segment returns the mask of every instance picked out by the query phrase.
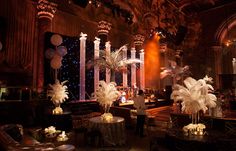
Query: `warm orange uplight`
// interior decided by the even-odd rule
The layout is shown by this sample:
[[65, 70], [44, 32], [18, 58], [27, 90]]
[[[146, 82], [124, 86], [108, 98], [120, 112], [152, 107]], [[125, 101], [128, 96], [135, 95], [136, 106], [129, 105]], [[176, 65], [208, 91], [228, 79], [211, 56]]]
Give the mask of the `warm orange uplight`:
[[153, 88], [158, 89], [160, 84], [160, 58], [158, 42], [159, 43], [160, 36], [156, 35], [151, 39], [151, 40], [146, 43], [145, 48], [145, 87], [148, 88]]
[[225, 44], [228, 48], [232, 43], [232, 41], [231, 40], [227, 40], [225, 43]]

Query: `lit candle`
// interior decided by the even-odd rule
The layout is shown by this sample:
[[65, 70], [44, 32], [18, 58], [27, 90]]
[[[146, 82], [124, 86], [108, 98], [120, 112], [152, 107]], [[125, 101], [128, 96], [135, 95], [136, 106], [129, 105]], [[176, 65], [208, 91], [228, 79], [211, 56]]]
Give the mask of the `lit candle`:
[[57, 141], [67, 141], [68, 139], [67, 134], [66, 136], [65, 131], [61, 131], [63, 132], [57, 137]]
[[233, 70], [233, 74], [236, 74], [236, 58], [233, 58], [232, 63]]
[[62, 131], [61, 137], [64, 138], [66, 137], [65, 132], [66, 131]]
[[200, 130], [199, 135], [203, 135], [203, 130]]

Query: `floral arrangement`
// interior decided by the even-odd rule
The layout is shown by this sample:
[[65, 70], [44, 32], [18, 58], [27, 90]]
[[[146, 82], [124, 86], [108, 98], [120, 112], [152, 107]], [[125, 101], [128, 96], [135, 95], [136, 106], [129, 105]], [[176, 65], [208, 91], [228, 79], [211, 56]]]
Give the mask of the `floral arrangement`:
[[49, 127], [44, 129], [45, 136], [49, 138], [53, 138], [54, 137], [59, 133], [62, 131], [58, 130], [55, 130], [57, 129], [53, 126], [49, 126]]
[[60, 104], [64, 102], [65, 100], [69, 98], [68, 96], [67, 87], [68, 86], [64, 85], [67, 81], [64, 81], [60, 83], [61, 82], [57, 79], [56, 78], [55, 84], [51, 85], [50, 83], [49, 86], [51, 88], [48, 92], [47, 96], [51, 97], [51, 101], [53, 102], [56, 107], [53, 111], [53, 114], [62, 114], [63, 112], [62, 107], [61, 109]]
[[105, 113], [101, 115], [101, 119], [105, 122], [111, 122], [113, 119], [113, 115], [110, 113]]
[[204, 135], [204, 131], [206, 127], [205, 125], [200, 123], [198, 124], [193, 124], [192, 123], [188, 124], [188, 125], [183, 127], [183, 131], [187, 134], [190, 134], [188, 133], [195, 135]]
[[44, 129], [45, 133], [51, 133], [49, 134], [56, 133], [56, 128], [53, 126], [49, 126], [49, 127]]
[[107, 83], [104, 81], [99, 81], [99, 85], [97, 90], [94, 92], [93, 97], [98, 101], [100, 105], [104, 107], [105, 111], [105, 113], [108, 113], [109, 111], [109, 109], [113, 102], [117, 100], [117, 98], [121, 95], [119, 91], [116, 88], [116, 83], [113, 82]]
[[206, 76], [202, 79], [196, 80], [191, 77], [186, 78], [184, 81], [185, 87], [181, 85], [176, 84], [173, 91], [171, 95], [171, 97], [175, 102], [178, 101], [182, 101], [181, 106], [182, 104], [182, 106], [181, 110], [192, 115], [192, 123], [188, 125], [183, 128], [184, 131], [190, 130], [191, 134], [200, 135], [198, 130], [202, 130], [206, 128], [204, 124], [198, 124], [199, 116], [199, 111], [203, 111], [204, 114], [208, 108], [214, 108], [216, 105], [216, 101], [217, 99], [215, 95], [211, 93], [214, 89], [209, 83], [212, 83], [212, 78]]
[[62, 133], [58, 135], [57, 140], [58, 141], [67, 141], [68, 139], [68, 137], [65, 133], [65, 131], [62, 131]]

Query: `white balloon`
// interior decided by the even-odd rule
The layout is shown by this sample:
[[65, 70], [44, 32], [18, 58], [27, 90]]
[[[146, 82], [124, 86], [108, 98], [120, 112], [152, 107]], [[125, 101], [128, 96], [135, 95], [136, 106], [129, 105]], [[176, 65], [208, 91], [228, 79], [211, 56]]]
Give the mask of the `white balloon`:
[[45, 53], [45, 57], [48, 59], [52, 59], [53, 58], [55, 54], [55, 50], [51, 48], [50, 48], [46, 50]]
[[50, 40], [51, 42], [54, 46], [60, 46], [58, 45], [62, 44], [63, 40], [61, 36], [62, 35], [56, 34], [52, 35], [52, 36]]
[[1, 51], [3, 46], [0, 40], [0, 51]]
[[58, 54], [62, 57], [66, 55], [67, 53], [67, 48], [64, 46], [59, 46], [57, 49]]

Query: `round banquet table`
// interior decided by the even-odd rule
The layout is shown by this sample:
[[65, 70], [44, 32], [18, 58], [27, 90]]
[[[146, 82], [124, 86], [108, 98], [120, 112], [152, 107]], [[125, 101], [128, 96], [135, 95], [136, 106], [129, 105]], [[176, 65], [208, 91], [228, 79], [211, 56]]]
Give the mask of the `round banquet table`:
[[124, 145], [126, 141], [125, 129], [125, 125], [124, 118], [120, 117], [114, 116], [112, 120], [108, 122], [104, 121], [99, 115], [98, 117], [94, 117], [89, 119], [89, 129], [92, 130], [98, 130], [101, 132], [104, 143], [115, 146], [116, 145]]
[[222, 148], [222, 144], [225, 145], [223, 141], [223, 140], [228, 137], [225, 137], [224, 133], [218, 131], [210, 130], [206, 131], [206, 134], [201, 136], [189, 135], [185, 135], [185, 134], [182, 129], [178, 129], [172, 128], [173, 129], [168, 129], [168, 131], [166, 133], [166, 140], [168, 140], [169, 144], [171, 150], [192, 151], [209, 150], [218, 150], [218, 148]]

